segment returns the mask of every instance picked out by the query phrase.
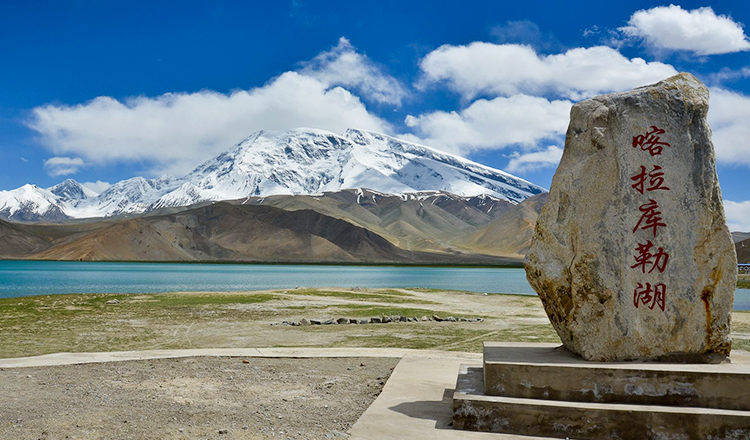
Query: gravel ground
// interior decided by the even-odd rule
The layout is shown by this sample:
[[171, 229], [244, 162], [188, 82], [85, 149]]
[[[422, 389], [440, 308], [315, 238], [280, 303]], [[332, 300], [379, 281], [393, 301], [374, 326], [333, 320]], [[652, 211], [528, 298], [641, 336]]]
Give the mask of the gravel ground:
[[201, 357], [0, 370], [0, 439], [270, 439], [315, 439], [346, 438], [348, 430], [378, 395], [399, 359], [383, 358], [252, 359]]

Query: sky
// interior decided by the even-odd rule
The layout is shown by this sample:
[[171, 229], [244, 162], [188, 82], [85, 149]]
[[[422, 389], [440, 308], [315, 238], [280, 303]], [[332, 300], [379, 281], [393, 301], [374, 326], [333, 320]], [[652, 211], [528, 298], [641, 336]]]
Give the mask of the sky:
[[420, 143], [499, 168], [548, 188], [560, 157], [572, 104], [600, 94], [651, 84], [685, 70], [708, 85], [711, 95], [709, 116], [726, 213], [731, 230], [750, 231], [750, 41], [744, 25], [750, 23], [750, 3], [741, 1], [660, 3], [641, 1], [602, 2], [514, 1], [411, 2], [382, 0], [377, 2], [327, 1], [166, 1], [0, 0], [0, 164], [0, 190], [9, 190], [30, 182], [45, 188], [72, 177], [97, 192], [120, 180], [137, 176], [154, 177], [167, 173], [179, 177], [260, 129], [318, 128], [340, 133], [349, 128], [369, 129]]

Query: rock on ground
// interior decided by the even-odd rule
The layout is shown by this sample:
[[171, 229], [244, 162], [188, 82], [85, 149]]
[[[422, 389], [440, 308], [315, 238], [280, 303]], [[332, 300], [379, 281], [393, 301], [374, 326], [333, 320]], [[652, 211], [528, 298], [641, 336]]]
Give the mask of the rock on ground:
[[730, 353], [730, 316], [736, 279], [736, 258], [723, 210], [710, 129], [706, 121], [709, 97], [707, 88], [690, 74], [682, 73], [651, 86], [589, 99], [573, 106], [563, 157], [552, 183], [549, 199], [541, 213], [526, 261], [527, 279], [539, 294], [549, 318], [567, 348], [588, 360], [609, 361], [637, 359], [705, 361], [718, 361]]

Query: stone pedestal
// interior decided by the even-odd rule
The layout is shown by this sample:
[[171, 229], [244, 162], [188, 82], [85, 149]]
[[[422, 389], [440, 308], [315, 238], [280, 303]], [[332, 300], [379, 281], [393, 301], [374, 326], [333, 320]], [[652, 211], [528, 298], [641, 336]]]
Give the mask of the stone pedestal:
[[555, 344], [486, 343], [484, 348], [484, 366], [462, 366], [454, 395], [454, 428], [459, 429], [556, 438], [642, 440], [650, 439], [713, 440], [750, 439], [750, 352], [734, 351], [731, 362], [716, 364], [651, 363], [647, 362], [602, 363], [585, 361]]

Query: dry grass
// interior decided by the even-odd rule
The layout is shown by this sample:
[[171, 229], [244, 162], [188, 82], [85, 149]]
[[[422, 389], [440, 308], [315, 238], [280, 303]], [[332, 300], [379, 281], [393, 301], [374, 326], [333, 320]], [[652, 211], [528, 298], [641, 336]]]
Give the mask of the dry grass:
[[[482, 341], [559, 342], [559, 338], [551, 326], [537, 297], [517, 295], [486, 295], [467, 292], [394, 289], [297, 289], [255, 292], [209, 293], [176, 293], [145, 295], [76, 294], [4, 299], [0, 301], [0, 358], [20, 357], [59, 352], [84, 352], [195, 348], [308, 346], [313, 347], [386, 347], [481, 352]], [[389, 315], [419, 317], [436, 315], [443, 317], [484, 317], [484, 322], [429, 322], [352, 325], [290, 326], [273, 324], [305, 318], [335, 319], [340, 317], [355, 318]], [[750, 312], [734, 312], [732, 324], [735, 349], [750, 349]], [[105, 304], [116, 298], [120, 304]]]

